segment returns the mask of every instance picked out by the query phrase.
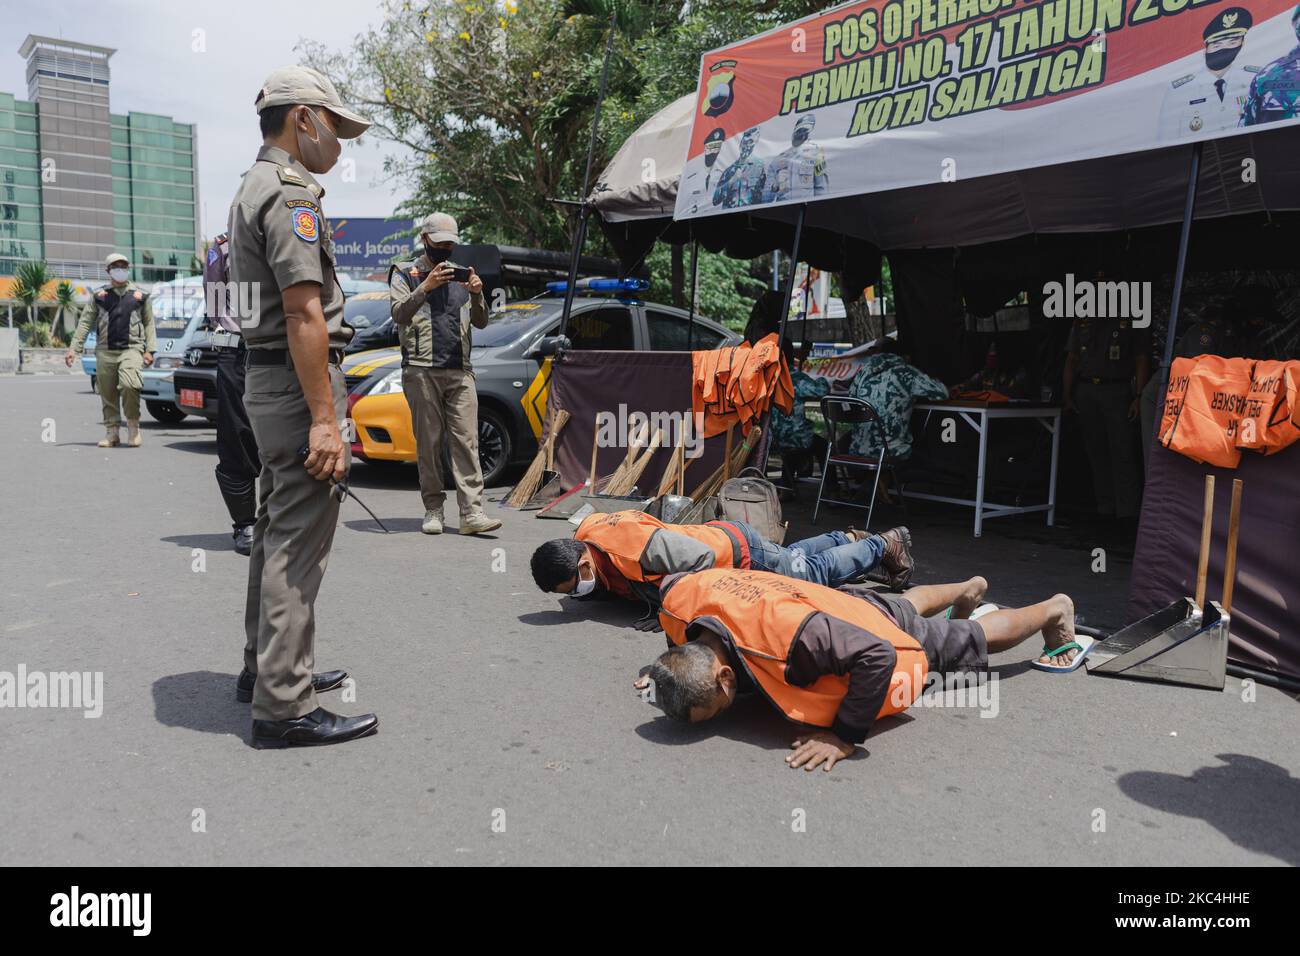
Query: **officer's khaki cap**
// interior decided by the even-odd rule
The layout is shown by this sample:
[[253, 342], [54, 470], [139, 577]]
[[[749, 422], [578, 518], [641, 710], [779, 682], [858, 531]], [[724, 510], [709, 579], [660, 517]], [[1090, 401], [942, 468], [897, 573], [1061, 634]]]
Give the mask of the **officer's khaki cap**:
[[107, 269], [117, 262], [122, 262], [128, 266], [130, 265], [130, 261], [127, 256], [116, 252], [113, 252], [108, 255], [105, 260], [105, 268]]
[[431, 242], [448, 242], [459, 243], [458, 228], [456, 221], [452, 216], [444, 213], [434, 213], [425, 218], [421, 226], [420, 234], [425, 237]]
[[324, 106], [339, 117], [337, 136], [347, 139], [358, 137], [369, 128], [371, 123], [344, 106], [335, 87], [325, 76], [312, 68], [300, 66], [291, 66], [274, 70], [264, 81], [255, 102], [258, 113], [269, 107], [284, 105]]

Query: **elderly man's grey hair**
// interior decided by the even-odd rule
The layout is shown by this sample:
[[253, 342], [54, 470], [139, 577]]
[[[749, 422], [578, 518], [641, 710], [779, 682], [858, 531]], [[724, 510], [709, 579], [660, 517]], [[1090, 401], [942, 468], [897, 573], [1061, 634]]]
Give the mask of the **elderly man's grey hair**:
[[652, 701], [673, 719], [689, 721], [692, 707], [710, 705], [718, 691], [713, 669], [716, 658], [714, 651], [702, 642], [694, 641], [668, 649], [645, 672], [652, 682], [653, 694]]

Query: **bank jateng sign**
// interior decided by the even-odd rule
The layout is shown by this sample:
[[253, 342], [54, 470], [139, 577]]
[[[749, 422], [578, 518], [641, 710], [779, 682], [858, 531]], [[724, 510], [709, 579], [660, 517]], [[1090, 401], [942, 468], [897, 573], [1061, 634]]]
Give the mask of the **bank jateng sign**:
[[410, 235], [413, 223], [408, 219], [360, 218], [331, 218], [337, 265], [340, 269], [382, 271], [395, 259], [399, 261], [411, 259], [413, 241]]

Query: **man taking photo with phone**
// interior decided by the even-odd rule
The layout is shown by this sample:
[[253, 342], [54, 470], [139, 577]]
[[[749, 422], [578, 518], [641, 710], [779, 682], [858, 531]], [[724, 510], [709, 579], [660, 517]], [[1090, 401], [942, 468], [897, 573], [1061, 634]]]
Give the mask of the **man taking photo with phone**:
[[450, 262], [453, 249], [459, 239], [456, 221], [445, 213], [433, 213], [422, 222], [420, 237], [423, 253], [414, 262], [392, 267], [390, 274], [391, 315], [398, 327], [402, 351], [402, 385], [411, 413], [416, 444], [419, 479], [425, 512], [421, 530], [427, 534], [442, 534], [444, 493], [441, 452], [445, 431], [460, 513], [459, 534], [482, 534], [499, 528], [502, 522], [483, 514], [483, 484], [478, 447], [478, 410], [475, 380], [470, 361], [472, 327], [484, 328], [488, 319], [482, 281], [473, 270]]

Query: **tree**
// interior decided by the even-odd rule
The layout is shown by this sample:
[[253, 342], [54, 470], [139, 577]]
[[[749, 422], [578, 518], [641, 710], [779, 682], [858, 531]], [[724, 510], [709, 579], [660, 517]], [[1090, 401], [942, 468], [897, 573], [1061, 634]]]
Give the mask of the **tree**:
[[[557, 0], [533, 0], [496, 6], [486, 2], [402, 2], [387, 0], [382, 24], [360, 36], [349, 53], [332, 53], [314, 42], [303, 45], [304, 60], [333, 79], [343, 98], [373, 120], [375, 134], [409, 149], [408, 157], [389, 157], [384, 164], [389, 177], [411, 184], [412, 196], [398, 210], [416, 217], [437, 209], [454, 214], [470, 240], [556, 248], [567, 248], [570, 227], [563, 212], [547, 199], [578, 197], [603, 54], [602, 28]], [[610, 90], [616, 100], [636, 84], [635, 72], [621, 56], [610, 72]]]
[[29, 323], [35, 322], [37, 305], [44, 287], [52, 279], [45, 261], [29, 261], [21, 264], [16, 268], [13, 296], [22, 303], [26, 311]]
[[60, 337], [66, 331], [64, 320], [68, 308], [74, 304], [75, 296], [72, 284], [66, 280], [60, 280], [56, 286], [55, 293], [57, 308], [56, 318], [53, 325], [53, 329]]

